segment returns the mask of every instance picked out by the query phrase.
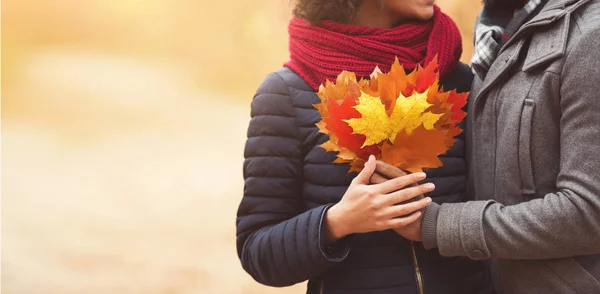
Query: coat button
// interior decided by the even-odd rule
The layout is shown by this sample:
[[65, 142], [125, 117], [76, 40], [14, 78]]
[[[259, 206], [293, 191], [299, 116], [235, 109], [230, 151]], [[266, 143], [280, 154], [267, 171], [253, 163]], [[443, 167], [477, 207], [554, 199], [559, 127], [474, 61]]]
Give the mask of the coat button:
[[472, 251], [472, 256], [477, 259], [482, 259], [486, 258], [486, 257], [485, 253], [481, 250], [476, 249]]

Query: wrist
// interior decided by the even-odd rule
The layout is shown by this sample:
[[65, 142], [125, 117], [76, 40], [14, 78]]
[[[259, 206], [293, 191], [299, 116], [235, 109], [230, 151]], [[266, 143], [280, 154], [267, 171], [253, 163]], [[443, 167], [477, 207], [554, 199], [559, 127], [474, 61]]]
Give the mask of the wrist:
[[433, 203], [425, 208], [423, 214], [421, 221], [421, 236], [423, 244], [426, 249], [432, 249], [438, 247], [437, 242], [437, 225], [440, 205]]
[[342, 216], [339, 205], [336, 204], [327, 210], [326, 215], [327, 242], [328, 244], [332, 244], [338, 241], [351, 233], [347, 231], [341, 218]]

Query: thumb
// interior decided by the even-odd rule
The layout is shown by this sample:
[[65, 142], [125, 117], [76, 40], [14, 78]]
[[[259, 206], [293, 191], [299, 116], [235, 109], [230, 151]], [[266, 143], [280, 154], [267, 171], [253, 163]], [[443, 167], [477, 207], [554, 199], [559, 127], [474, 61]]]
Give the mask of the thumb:
[[368, 184], [371, 177], [375, 171], [376, 167], [376, 161], [375, 156], [371, 155], [370, 155], [368, 160], [365, 164], [363, 169], [362, 170], [356, 177], [353, 181], [352, 185], [363, 185]]

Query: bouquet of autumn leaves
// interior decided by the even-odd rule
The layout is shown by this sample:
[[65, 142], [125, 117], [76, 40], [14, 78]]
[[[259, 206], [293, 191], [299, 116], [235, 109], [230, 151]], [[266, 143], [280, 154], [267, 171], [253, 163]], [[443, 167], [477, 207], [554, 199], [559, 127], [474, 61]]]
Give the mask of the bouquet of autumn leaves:
[[325, 85], [321, 85], [318, 93], [321, 103], [314, 105], [321, 115], [322, 119], [317, 125], [320, 131], [328, 135], [330, 140], [320, 146], [326, 150], [338, 152], [335, 163], [346, 163], [351, 165], [349, 172], [362, 170], [366, 161], [370, 155], [375, 155], [377, 159], [409, 172], [417, 172], [442, 166], [439, 156], [445, 153], [454, 143], [454, 137], [463, 131], [457, 126], [467, 115], [462, 109], [466, 104], [469, 93], [458, 93], [454, 90], [447, 92], [440, 88], [437, 57], [424, 67], [419, 66], [408, 75], [396, 58], [389, 73], [382, 73], [377, 67], [369, 79], [357, 80], [355, 73], [345, 71], [339, 74], [335, 82], [327, 81]]

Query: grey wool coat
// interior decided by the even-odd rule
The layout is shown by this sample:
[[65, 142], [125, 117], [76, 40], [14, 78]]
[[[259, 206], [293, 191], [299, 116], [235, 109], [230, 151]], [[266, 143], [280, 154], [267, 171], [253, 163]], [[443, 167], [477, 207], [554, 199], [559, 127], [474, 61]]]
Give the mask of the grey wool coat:
[[501, 51], [484, 80], [476, 79], [473, 87], [466, 133], [469, 165], [469, 195], [474, 201], [463, 203], [433, 204], [426, 209], [422, 223], [423, 243], [427, 249], [437, 248], [442, 256], [466, 256], [476, 260], [488, 259], [493, 280], [497, 293], [600, 293], [600, 0], [549, 0], [541, 12], [523, 26]]

